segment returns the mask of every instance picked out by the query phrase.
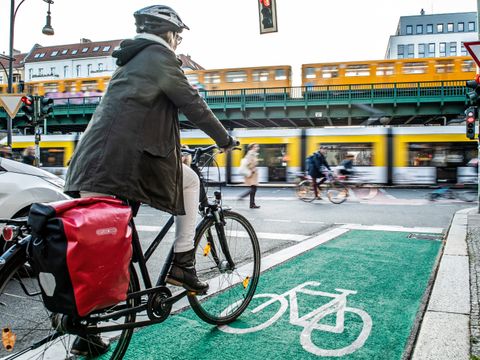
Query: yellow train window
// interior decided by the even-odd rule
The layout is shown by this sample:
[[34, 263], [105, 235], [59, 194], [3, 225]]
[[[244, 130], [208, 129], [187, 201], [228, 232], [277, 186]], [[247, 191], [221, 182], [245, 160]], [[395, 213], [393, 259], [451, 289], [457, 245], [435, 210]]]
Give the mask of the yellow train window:
[[58, 83], [44, 83], [44, 89], [45, 93], [56, 92], [58, 92]]
[[308, 78], [315, 78], [316, 76], [316, 72], [315, 74], [316, 69], [312, 67], [310, 67], [305, 69], [305, 77]]
[[370, 74], [370, 65], [368, 64], [356, 64], [354, 65], [347, 65], [346, 68], [345, 72], [345, 76], [351, 77], [358, 76], [369, 76]]
[[204, 77], [204, 79], [205, 83], [210, 84], [216, 84], [220, 83], [220, 74], [217, 72], [214, 72], [210, 73], [206, 73]]
[[226, 73], [226, 81], [229, 82], [246, 82], [247, 80], [247, 75], [245, 71], [231, 71]]
[[402, 70], [404, 74], [422, 74], [427, 73], [427, 71], [428, 67], [426, 62], [409, 62], [403, 64], [403, 68]]
[[269, 71], [267, 70], [254, 70], [252, 74], [253, 80], [253, 81], [260, 82], [264, 82], [269, 80]]
[[387, 63], [383, 64], [379, 64], [377, 67], [376, 74], [378, 76], [386, 76], [393, 75], [394, 73], [394, 64], [392, 63]]
[[437, 65], [436, 63], [435, 65], [436, 73], [450, 73], [454, 72], [454, 65], [453, 61], [438, 61]]
[[322, 76], [322, 78], [337, 78], [338, 76], [338, 66], [323, 66], [321, 70]]
[[95, 80], [89, 80], [87, 81], [83, 81], [82, 83], [81, 90], [84, 91], [95, 91], [97, 88], [97, 81]]
[[476, 68], [473, 60], [466, 60], [462, 61], [462, 72], [476, 72]]

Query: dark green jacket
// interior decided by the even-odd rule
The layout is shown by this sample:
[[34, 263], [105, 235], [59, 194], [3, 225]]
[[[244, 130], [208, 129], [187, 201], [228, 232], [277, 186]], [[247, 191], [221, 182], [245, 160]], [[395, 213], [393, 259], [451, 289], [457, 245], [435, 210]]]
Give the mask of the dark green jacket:
[[144, 39], [122, 41], [121, 49], [114, 53], [119, 67], [112, 77], [107, 90], [92, 118], [73, 155], [66, 177], [65, 192], [74, 195], [80, 191], [87, 191], [111, 194], [127, 199], [149, 204], [156, 208], [174, 214], [184, 215], [182, 184], [182, 175], [178, 110], [182, 111], [188, 119], [211, 137], [221, 148], [229, 144], [230, 138], [226, 131], [198, 93], [188, 82], [174, 53], [161, 44]]

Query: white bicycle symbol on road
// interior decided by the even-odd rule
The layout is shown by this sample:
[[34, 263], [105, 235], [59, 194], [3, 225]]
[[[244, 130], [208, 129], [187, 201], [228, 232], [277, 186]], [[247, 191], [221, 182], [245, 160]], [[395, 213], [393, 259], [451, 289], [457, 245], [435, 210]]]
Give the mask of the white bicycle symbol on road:
[[[281, 295], [273, 294], [259, 294], [254, 296], [254, 298], [266, 298], [270, 299], [250, 311], [254, 314], [258, 313], [270, 305], [279, 302], [280, 306], [279, 310], [270, 318], [261, 324], [248, 328], [236, 328], [226, 325], [220, 326], [219, 329], [227, 333], [236, 334], [244, 334], [262, 330], [270, 326], [278, 320], [287, 310], [290, 301], [290, 318], [289, 322], [293, 325], [303, 327], [300, 337], [300, 342], [303, 348], [307, 351], [318, 356], [333, 356], [338, 357], [352, 353], [362, 347], [370, 334], [372, 326], [372, 320], [368, 313], [360, 309], [347, 307], [347, 296], [351, 294], [356, 294], [356, 291], [341, 289], [335, 289], [340, 294], [329, 293], [309, 288], [307, 287], [318, 287], [321, 283], [313, 281], [308, 281], [288, 291]], [[350, 312], [359, 316], [363, 323], [362, 329], [359, 335], [350, 345], [337, 349], [324, 349], [314, 344], [311, 338], [312, 332], [316, 330], [339, 334], [343, 333], [345, 328], [345, 312]], [[297, 293], [333, 298], [332, 300], [318, 308], [299, 318], [299, 313], [297, 297]], [[319, 324], [320, 321], [329, 314], [336, 314], [336, 318], [335, 325]], [[231, 307], [239, 306], [235, 303], [224, 310], [226, 314]]]

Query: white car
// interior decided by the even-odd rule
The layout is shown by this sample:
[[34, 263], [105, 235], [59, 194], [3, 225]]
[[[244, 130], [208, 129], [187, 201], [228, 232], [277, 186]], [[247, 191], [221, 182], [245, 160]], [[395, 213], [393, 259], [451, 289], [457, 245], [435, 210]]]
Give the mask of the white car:
[[0, 158], [0, 218], [6, 219], [27, 216], [31, 204], [37, 202], [50, 202], [69, 199], [67, 195], [63, 193], [64, 180], [48, 172], [32, 166], [4, 158]]

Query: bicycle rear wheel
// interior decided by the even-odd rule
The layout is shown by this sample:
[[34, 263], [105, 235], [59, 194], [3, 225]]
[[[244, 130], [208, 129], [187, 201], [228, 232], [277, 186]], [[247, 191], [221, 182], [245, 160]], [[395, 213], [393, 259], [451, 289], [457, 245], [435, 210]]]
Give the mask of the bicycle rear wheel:
[[[254, 295], [260, 277], [260, 249], [257, 237], [253, 228], [246, 218], [237, 213], [229, 211], [223, 211], [225, 226], [216, 224], [213, 218], [207, 217], [199, 224], [195, 238], [196, 260], [196, 266], [197, 274], [200, 279], [209, 283], [211, 296], [189, 295], [188, 299], [194, 311], [200, 318], [208, 323], [216, 325], [228, 324], [240, 316], [246, 308]], [[230, 268], [227, 258], [219, 242], [223, 232], [230, 255], [235, 265], [234, 268]]]
[[329, 200], [331, 202], [335, 204], [340, 204], [347, 200], [348, 194], [348, 187], [344, 184], [338, 181], [333, 181], [328, 184], [327, 183], [326, 193]]
[[[39, 359], [52, 358], [65, 359], [69, 358], [71, 346], [77, 336], [68, 334], [61, 334], [52, 327], [52, 319], [57, 317], [45, 308], [42, 299], [38, 282], [35, 274], [30, 266], [26, 266], [26, 256], [22, 251], [13, 256], [0, 273], [0, 329], [8, 329], [17, 337], [12, 343], [13, 348], [9, 351], [2, 345], [0, 349], [0, 359], [13, 359], [21, 356], [22, 359]], [[110, 350], [106, 358], [115, 359], [122, 359], [127, 349], [134, 329], [122, 330], [120, 335], [115, 338], [111, 338]], [[110, 322], [99, 323], [97, 327], [112, 325], [135, 321], [135, 314], [130, 314]], [[130, 291], [138, 290], [138, 280], [134, 269], [132, 267], [131, 272]], [[122, 307], [134, 307], [135, 300], [127, 300]], [[115, 311], [115, 306], [107, 310], [108, 311]]]
[[305, 202], [312, 202], [315, 198], [315, 194], [312, 186], [312, 181], [308, 180], [302, 180], [296, 187], [296, 196], [301, 200]]

